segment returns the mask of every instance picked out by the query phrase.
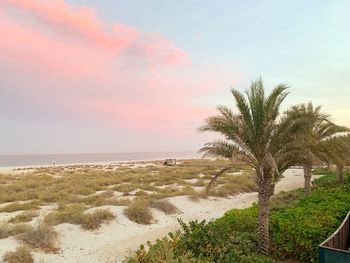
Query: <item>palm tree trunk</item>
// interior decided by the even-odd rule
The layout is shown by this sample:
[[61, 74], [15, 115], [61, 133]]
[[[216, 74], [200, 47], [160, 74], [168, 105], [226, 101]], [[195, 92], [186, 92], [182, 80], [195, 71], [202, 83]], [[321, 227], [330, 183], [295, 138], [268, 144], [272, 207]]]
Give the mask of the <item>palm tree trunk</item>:
[[258, 202], [259, 209], [258, 224], [258, 248], [261, 253], [267, 255], [269, 252], [269, 220], [270, 208], [269, 204], [270, 200], [270, 194], [265, 191], [259, 191], [258, 196], [259, 201]]
[[339, 183], [343, 183], [344, 182], [343, 171], [343, 165], [338, 165], [337, 168], [338, 181]]
[[304, 191], [305, 195], [308, 195], [311, 191], [311, 172], [312, 166], [309, 164], [305, 164], [303, 165], [304, 175]]

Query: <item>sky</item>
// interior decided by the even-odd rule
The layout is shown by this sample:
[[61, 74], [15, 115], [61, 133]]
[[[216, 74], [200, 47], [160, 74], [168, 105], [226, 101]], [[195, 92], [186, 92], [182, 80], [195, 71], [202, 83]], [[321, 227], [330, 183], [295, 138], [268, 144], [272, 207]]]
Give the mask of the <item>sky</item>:
[[254, 79], [261, 77], [268, 92], [279, 83], [288, 84], [290, 93], [283, 106], [283, 110], [294, 104], [312, 101], [316, 105], [322, 105], [324, 111], [330, 114], [336, 123], [350, 126], [350, 2], [345, 0], [331, 1], [284, 1], [266, 0], [256, 1], [220, 0], [216, 1], [204, 0], [123, 0], [0, 0], [0, 154], [86, 153], [164, 151], [196, 151], [206, 142], [213, 139], [215, 135], [198, 133], [197, 129], [209, 115], [215, 114], [215, 106], [221, 104], [235, 108], [230, 89], [246, 90]]

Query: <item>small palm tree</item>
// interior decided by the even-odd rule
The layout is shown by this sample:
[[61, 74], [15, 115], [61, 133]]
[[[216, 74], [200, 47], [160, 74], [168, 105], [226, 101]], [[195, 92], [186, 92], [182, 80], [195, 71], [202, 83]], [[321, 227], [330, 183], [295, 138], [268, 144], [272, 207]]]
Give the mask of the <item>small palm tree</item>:
[[326, 161], [334, 155], [332, 151], [335, 147], [330, 147], [330, 139], [348, 130], [347, 128], [339, 126], [330, 121], [330, 116], [322, 112], [321, 106], [314, 107], [312, 103], [302, 104], [291, 107], [287, 112], [287, 116], [286, 118], [288, 123], [293, 123], [294, 127], [294, 131], [288, 135], [293, 138], [291, 145], [286, 150], [288, 151], [289, 155], [294, 162], [303, 166], [304, 174], [304, 190], [305, 194], [309, 194], [311, 190], [311, 184], [312, 168], [315, 161]]
[[326, 162], [328, 164], [332, 163], [336, 166], [337, 170], [338, 181], [339, 183], [343, 183], [344, 182], [344, 178], [343, 174], [344, 166], [350, 164], [350, 135], [343, 135], [341, 136], [336, 136], [329, 139], [323, 143], [325, 148], [328, 150], [328, 154]]
[[[225, 137], [224, 139], [208, 143], [199, 151], [206, 155], [217, 156], [231, 159], [235, 158], [243, 161], [255, 169], [257, 182], [259, 215], [258, 222], [258, 248], [262, 253], [267, 254], [269, 250], [269, 228], [270, 198], [273, 194], [276, 180], [276, 175], [279, 174], [275, 156], [280, 150], [280, 144], [282, 131], [278, 121], [280, 105], [288, 94], [286, 85], [281, 84], [274, 88], [269, 96], [265, 96], [262, 79], [260, 79], [251, 83], [251, 87], [246, 93], [246, 97], [240, 92], [234, 89], [231, 90], [235, 100], [239, 112], [236, 115], [230, 108], [223, 106], [218, 106], [219, 115], [207, 118], [204, 125], [198, 129], [201, 131], [209, 131], [218, 133]], [[210, 184], [219, 176], [227, 169], [221, 170], [221, 172], [214, 176]]]

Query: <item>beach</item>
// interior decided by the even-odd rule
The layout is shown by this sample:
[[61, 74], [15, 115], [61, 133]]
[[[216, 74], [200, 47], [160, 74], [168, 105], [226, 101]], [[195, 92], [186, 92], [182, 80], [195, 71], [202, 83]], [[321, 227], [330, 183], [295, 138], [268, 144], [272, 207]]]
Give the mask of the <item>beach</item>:
[[[99, 230], [89, 231], [82, 230], [79, 225], [65, 223], [57, 225], [54, 227], [58, 234], [59, 245], [59, 249], [58, 253], [45, 253], [37, 251], [33, 251], [34, 259], [38, 262], [51, 262], [55, 263], [72, 262], [121, 262], [143, 243], [164, 237], [169, 232], [179, 229], [178, 218], [187, 222], [191, 220], [211, 220], [222, 216], [228, 210], [234, 208], [245, 208], [250, 206], [257, 201], [257, 192], [247, 192], [225, 197], [217, 197], [211, 196], [205, 199], [192, 200], [186, 195], [165, 198], [179, 209], [179, 214], [169, 215], [151, 207], [151, 211], [155, 220], [154, 224], [146, 225], [138, 224], [129, 220], [123, 212], [125, 206], [114, 206], [108, 205], [98, 207], [108, 209], [116, 216], [115, 220], [103, 225]], [[282, 179], [277, 183], [275, 191], [277, 193], [303, 187], [304, 181], [302, 169], [289, 169], [284, 174]], [[20, 243], [13, 237], [9, 237], [4, 239], [0, 239], [0, 257], [1, 259], [5, 251], [14, 250]], [[48, 205], [41, 208], [39, 217], [34, 219], [30, 224], [35, 224], [41, 220], [46, 214], [55, 209], [55, 205]], [[7, 220], [19, 213], [19, 211], [8, 213], [0, 213], [0, 221]], [[151, 163], [144, 162], [132, 164], [137, 167], [149, 165]], [[9, 168], [3, 169], [0, 172], [9, 172]], [[106, 164], [100, 166], [106, 168]], [[89, 208], [92, 211], [97, 208]], [[4, 207], [3, 203], [0, 207]]]

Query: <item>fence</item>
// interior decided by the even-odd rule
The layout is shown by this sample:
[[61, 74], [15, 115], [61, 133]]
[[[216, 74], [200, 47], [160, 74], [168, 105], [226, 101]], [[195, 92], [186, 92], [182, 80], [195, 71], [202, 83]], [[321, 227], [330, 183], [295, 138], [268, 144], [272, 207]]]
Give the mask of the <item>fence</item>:
[[349, 251], [350, 245], [350, 211], [347, 216], [342, 223], [338, 229], [327, 239], [319, 246], [319, 263], [350, 263], [350, 249]]

